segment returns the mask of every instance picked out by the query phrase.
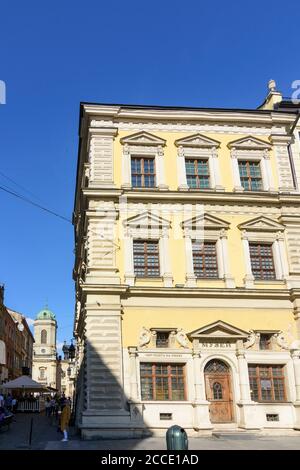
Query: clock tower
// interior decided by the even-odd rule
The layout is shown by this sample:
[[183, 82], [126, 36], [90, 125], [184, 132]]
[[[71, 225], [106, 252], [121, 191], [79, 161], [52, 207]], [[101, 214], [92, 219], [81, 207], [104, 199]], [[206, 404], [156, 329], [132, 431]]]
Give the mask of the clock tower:
[[56, 370], [57, 366], [56, 343], [56, 338], [57, 324], [55, 314], [47, 308], [43, 308], [38, 314], [34, 323], [34, 334], [35, 342], [33, 348], [33, 379], [47, 386], [56, 388]]

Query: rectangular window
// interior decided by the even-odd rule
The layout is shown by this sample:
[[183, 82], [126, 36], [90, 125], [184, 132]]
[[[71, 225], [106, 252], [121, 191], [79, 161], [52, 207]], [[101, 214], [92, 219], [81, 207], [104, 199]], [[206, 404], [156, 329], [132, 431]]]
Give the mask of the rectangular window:
[[133, 243], [134, 270], [136, 277], [160, 277], [159, 256], [159, 248], [158, 241], [151, 241], [135, 240]]
[[240, 160], [238, 162], [241, 184], [245, 191], [259, 191], [263, 189], [262, 182], [262, 178], [260, 165], [260, 161], [252, 161]]
[[280, 365], [249, 365], [248, 369], [249, 371], [249, 376], [251, 395], [252, 400], [260, 402], [270, 402], [277, 401], [282, 402], [286, 401], [284, 371], [284, 367]]
[[132, 187], [139, 187], [152, 188], [156, 186], [155, 177], [155, 157], [131, 157], [131, 175]]
[[142, 400], [161, 400], [165, 401], [172, 400], [185, 400], [185, 368], [184, 364], [146, 363], [140, 363], [141, 391]]
[[169, 346], [169, 338], [170, 334], [169, 332], [157, 331], [156, 338], [156, 347], [159, 348], [165, 348]]
[[186, 173], [187, 183], [189, 188], [202, 189], [206, 189], [210, 187], [209, 171], [208, 160], [206, 159], [185, 159]]
[[251, 263], [252, 272], [255, 279], [260, 280], [269, 280], [276, 279], [273, 259], [272, 244], [253, 243], [249, 243]]
[[277, 414], [266, 414], [266, 421], [270, 421], [272, 422], [277, 421], [278, 423], [279, 419], [279, 415]]
[[192, 243], [193, 260], [194, 270], [195, 276], [199, 278], [218, 278], [218, 268], [217, 261], [216, 242], [200, 242], [195, 239]]
[[271, 339], [272, 335], [270, 334], [265, 334], [261, 333], [260, 335], [259, 346], [260, 350], [270, 350], [271, 348]]

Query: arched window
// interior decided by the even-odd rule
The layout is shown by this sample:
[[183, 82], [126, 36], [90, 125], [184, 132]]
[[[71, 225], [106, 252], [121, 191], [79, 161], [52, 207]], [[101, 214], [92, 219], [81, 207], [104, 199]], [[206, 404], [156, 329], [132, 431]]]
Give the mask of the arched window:
[[220, 360], [215, 359], [208, 362], [205, 368], [205, 373], [215, 373], [217, 374], [222, 373], [220, 374], [229, 372], [229, 368], [227, 364]]
[[47, 332], [46, 330], [42, 330], [41, 333], [41, 344], [46, 344], [47, 342]]
[[216, 400], [221, 400], [223, 397], [222, 390], [222, 386], [219, 382], [215, 382], [213, 385], [213, 398]]

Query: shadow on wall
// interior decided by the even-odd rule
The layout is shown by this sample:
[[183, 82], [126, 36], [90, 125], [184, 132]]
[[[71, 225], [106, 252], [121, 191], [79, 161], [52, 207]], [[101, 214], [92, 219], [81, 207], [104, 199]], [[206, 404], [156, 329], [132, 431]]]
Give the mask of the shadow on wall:
[[80, 367], [75, 386], [74, 407], [74, 420], [75, 426], [83, 439], [126, 439], [151, 437], [152, 433], [143, 420], [143, 404], [139, 400], [134, 400], [127, 396], [122, 385], [124, 381], [124, 367], [122, 366], [121, 351], [117, 351], [116, 345], [110, 344], [106, 345], [103, 355], [96, 351], [89, 341], [86, 341], [84, 349], [84, 357]]

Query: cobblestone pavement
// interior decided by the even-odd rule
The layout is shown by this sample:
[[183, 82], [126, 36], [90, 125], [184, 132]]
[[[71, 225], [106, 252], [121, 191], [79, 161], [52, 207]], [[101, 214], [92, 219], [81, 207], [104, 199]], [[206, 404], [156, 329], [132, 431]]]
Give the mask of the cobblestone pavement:
[[[165, 438], [153, 437], [142, 439], [114, 440], [82, 441], [71, 429], [70, 434], [70, 440], [67, 442], [61, 442], [62, 436], [57, 430], [57, 423], [54, 418], [48, 418], [44, 415], [34, 414], [15, 414], [15, 420], [9, 430], [0, 432], [0, 450], [21, 450], [25, 449], [68, 450], [166, 450]], [[300, 449], [300, 432], [296, 433], [289, 432], [287, 436], [279, 436], [263, 435], [243, 433], [221, 434], [209, 437], [189, 438], [189, 450], [296, 450]], [[33, 421], [31, 445], [29, 445], [31, 422], [31, 418]]]

